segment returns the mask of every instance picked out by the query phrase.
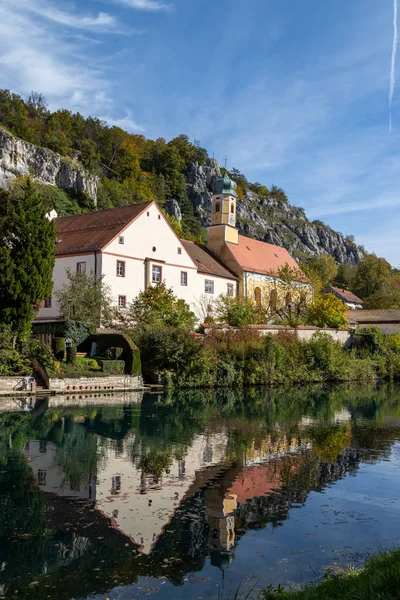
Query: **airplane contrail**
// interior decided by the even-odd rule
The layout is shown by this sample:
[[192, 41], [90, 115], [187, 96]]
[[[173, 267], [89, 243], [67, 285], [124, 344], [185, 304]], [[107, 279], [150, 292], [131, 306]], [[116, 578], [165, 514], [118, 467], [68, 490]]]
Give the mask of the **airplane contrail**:
[[394, 32], [392, 52], [391, 67], [390, 80], [389, 103], [389, 132], [392, 133], [392, 105], [395, 86], [396, 78], [395, 72], [396, 66], [396, 60], [398, 41], [398, 29], [397, 25], [398, 9], [398, 0], [394, 0], [394, 21], [393, 19]]

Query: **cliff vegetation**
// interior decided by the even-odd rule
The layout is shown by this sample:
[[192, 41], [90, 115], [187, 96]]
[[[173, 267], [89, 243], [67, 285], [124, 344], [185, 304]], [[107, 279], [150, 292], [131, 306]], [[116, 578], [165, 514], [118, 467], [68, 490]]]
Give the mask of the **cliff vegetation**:
[[[209, 158], [207, 151], [197, 141], [191, 142], [185, 134], [168, 141], [160, 137], [154, 141], [137, 134], [131, 134], [94, 117], [85, 118], [81, 114], [62, 109], [52, 112], [48, 109], [45, 97], [35, 92], [26, 100], [8, 90], [0, 90], [0, 177], [0, 187], [7, 187], [11, 178], [20, 175], [32, 175], [39, 183], [52, 184], [52, 192], [47, 193], [59, 214], [72, 214], [97, 208], [102, 209], [155, 199], [171, 217], [171, 223], [180, 235], [189, 239], [205, 239], [205, 227], [210, 225], [212, 184], [223, 171], [216, 160]], [[274, 185], [269, 188], [258, 182], [251, 182], [236, 168], [228, 173], [238, 184], [239, 197], [237, 226], [245, 235], [284, 247], [300, 260], [315, 256], [332, 255], [338, 263], [357, 264], [363, 256], [362, 249], [356, 245], [352, 236], [346, 238], [320, 221], [309, 222], [303, 209], [292, 206], [283, 190]]]

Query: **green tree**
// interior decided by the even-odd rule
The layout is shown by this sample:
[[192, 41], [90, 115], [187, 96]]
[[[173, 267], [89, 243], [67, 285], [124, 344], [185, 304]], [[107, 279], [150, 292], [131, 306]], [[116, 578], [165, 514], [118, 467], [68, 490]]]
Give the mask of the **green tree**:
[[344, 329], [348, 327], [348, 322], [346, 316], [348, 309], [338, 298], [332, 294], [325, 294], [316, 298], [313, 305], [310, 306], [307, 311], [307, 324], [319, 327], [328, 327], [340, 329]]
[[111, 324], [116, 315], [116, 310], [113, 304], [113, 300], [110, 286], [104, 283], [103, 277], [98, 278], [91, 270], [90, 274], [73, 272], [67, 268], [66, 273], [68, 281], [56, 293], [61, 316], [66, 320], [80, 321], [93, 324], [97, 326], [101, 324], [106, 325]]
[[138, 328], [168, 327], [172, 327], [176, 329], [190, 330], [194, 328], [195, 320], [195, 316], [186, 302], [181, 299], [177, 299], [173, 293], [172, 289], [166, 287], [163, 281], [160, 285], [150, 286], [144, 291], [139, 294], [135, 300], [131, 303], [129, 311], [130, 316]]
[[46, 218], [44, 206], [31, 181], [27, 180], [21, 197], [15, 197], [12, 192], [8, 195], [5, 216], [0, 225], [0, 322], [7, 324], [20, 336], [24, 337], [29, 334], [33, 318], [45, 299], [50, 296], [52, 288], [52, 275], [54, 264], [54, 250], [56, 235], [54, 224]]
[[313, 281], [317, 278], [320, 280], [322, 287], [326, 287], [332, 284], [336, 277], [338, 272], [338, 267], [334, 259], [331, 255], [322, 255], [308, 260], [302, 264], [303, 269], [307, 276]]
[[381, 292], [385, 292], [391, 288], [390, 281], [392, 274], [392, 269], [390, 265], [385, 259], [377, 257], [375, 254], [366, 254], [358, 265], [353, 284], [354, 288], [354, 292], [364, 300], [373, 295]]
[[247, 325], [264, 323], [265, 315], [262, 310], [258, 308], [253, 304], [238, 297], [232, 297], [228, 295], [221, 295], [216, 302], [216, 310], [215, 308], [216, 317], [219, 322], [228, 324], [235, 327], [243, 327]]

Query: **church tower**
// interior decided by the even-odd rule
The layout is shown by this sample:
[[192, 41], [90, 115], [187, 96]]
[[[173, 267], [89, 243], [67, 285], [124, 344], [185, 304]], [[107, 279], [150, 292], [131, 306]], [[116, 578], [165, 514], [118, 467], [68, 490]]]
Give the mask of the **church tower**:
[[238, 244], [238, 231], [236, 228], [236, 220], [237, 184], [226, 175], [217, 179], [214, 185], [214, 193], [212, 203], [212, 223], [208, 230], [208, 236], [207, 247], [218, 256], [222, 257], [225, 244], [227, 242]]

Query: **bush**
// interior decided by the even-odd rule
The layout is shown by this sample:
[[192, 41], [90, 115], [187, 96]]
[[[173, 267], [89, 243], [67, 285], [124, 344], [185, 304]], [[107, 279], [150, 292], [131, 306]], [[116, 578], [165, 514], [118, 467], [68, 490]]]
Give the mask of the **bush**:
[[262, 311], [253, 304], [238, 297], [233, 297], [226, 295], [222, 295], [217, 299], [216, 310], [217, 321], [236, 327], [243, 327], [252, 324], [263, 323], [265, 319], [265, 315], [262, 314]]
[[27, 376], [32, 374], [32, 367], [29, 360], [25, 357], [14, 350], [10, 349], [0, 349], [0, 376]]
[[107, 359], [110, 360], [119, 360], [121, 357], [123, 353], [123, 348], [117, 347], [111, 347], [106, 349], [104, 354]]
[[123, 375], [125, 371], [125, 362], [121, 360], [99, 360], [97, 361], [100, 366], [103, 373], [109, 375]]
[[77, 350], [76, 346], [71, 345], [66, 348], [66, 360], [67, 364], [74, 365], [75, 365], [76, 362]]
[[11, 327], [7, 325], [3, 324], [0, 324], [0, 349], [11, 349], [12, 347], [12, 334]]
[[55, 362], [54, 357], [48, 347], [40, 342], [39, 340], [33, 339], [26, 343], [26, 353], [31, 360], [36, 360], [43, 369], [48, 376], [51, 376], [55, 374]]
[[348, 368], [347, 366], [348, 358], [342, 345], [338, 342], [333, 341], [328, 335], [321, 333], [316, 333], [306, 346], [305, 350], [309, 368], [321, 373], [321, 378], [329, 380], [340, 380], [345, 379], [348, 374]]
[[53, 350], [55, 358], [59, 361], [60, 361], [64, 360], [66, 348], [66, 342], [64, 337], [54, 337], [53, 340]]

